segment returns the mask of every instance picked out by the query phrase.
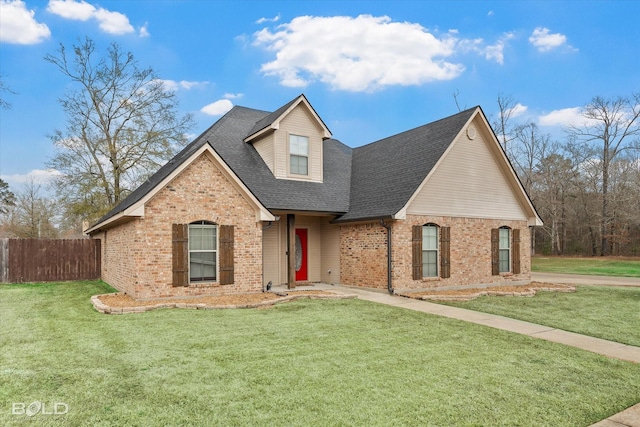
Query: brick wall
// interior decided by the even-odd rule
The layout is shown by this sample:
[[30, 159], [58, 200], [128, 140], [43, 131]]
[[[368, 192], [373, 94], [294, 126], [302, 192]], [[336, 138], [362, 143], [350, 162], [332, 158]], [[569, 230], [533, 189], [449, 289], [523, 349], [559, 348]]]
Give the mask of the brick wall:
[[377, 222], [364, 224], [348, 225], [340, 226], [340, 281], [345, 285], [387, 289], [387, 230]]
[[[395, 289], [410, 289], [495, 283], [525, 280], [530, 280], [530, 232], [526, 221], [513, 221], [408, 215], [406, 220], [392, 222], [392, 281]], [[387, 273], [386, 230], [378, 223], [341, 226], [341, 282], [346, 285], [379, 288], [387, 288]], [[412, 279], [412, 254], [411, 233], [413, 225], [422, 225], [427, 223], [434, 223], [440, 226], [450, 226], [451, 238], [450, 247], [451, 277], [446, 279], [436, 278]], [[508, 273], [495, 276], [491, 275], [491, 229], [502, 226], [520, 229], [521, 274], [516, 275]]]
[[[245, 292], [262, 291], [262, 226], [256, 219], [256, 212], [252, 206], [218, 168], [206, 152], [196, 160], [145, 204], [145, 216], [117, 226], [95, 236], [103, 240], [103, 280], [120, 290], [139, 298], [151, 298], [175, 296], [217, 295]], [[234, 225], [234, 284], [202, 283], [192, 284], [186, 287], [172, 287], [172, 223], [189, 223], [200, 220], [212, 221], [218, 225]]]

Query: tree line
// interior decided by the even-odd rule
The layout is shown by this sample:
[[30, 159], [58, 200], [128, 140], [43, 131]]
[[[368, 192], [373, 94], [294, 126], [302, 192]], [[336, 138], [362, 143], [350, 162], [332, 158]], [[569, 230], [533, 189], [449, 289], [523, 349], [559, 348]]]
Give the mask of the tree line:
[[564, 129], [564, 139], [557, 140], [541, 130], [534, 122], [516, 123], [512, 113], [517, 105], [511, 96], [498, 95], [499, 114], [493, 122], [494, 130], [544, 223], [543, 227], [536, 227], [531, 247], [538, 254], [600, 256], [640, 256], [640, 91], [630, 95], [607, 98], [596, 96], [580, 110], [580, 120]]
[[[0, 237], [76, 237], [82, 235], [82, 224], [95, 222], [143, 182], [187, 142], [185, 136], [193, 125], [192, 115], [179, 115], [175, 93], [167, 90], [153, 69], [140, 67], [131, 53], [125, 52], [115, 43], [110, 45], [103, 56], [97, 53], [95, 43], [86, 37], [67, 51], [64, 45], [44, 58], [68, 79], [72, 85], [59, 102], [66, 115], [65, 129], [55, 129], [50, 137], [56, 152], [46, 165], [59, 173], [53, 184], [54, 197], [43, 196], [43, 187], [32, 180], [19, 191], [13, 191], [0, 179]], [[496, 135], [544, 223], [532, 233], [532, 249], [539, 254], [572, 255], [611, 255], [640, 256], [640, 91], [613, 98], [595, 97], [580, 110], [581, 122], [566, 127], [562, 141], [541, 130], [535, 122], [517, 122], [517, 104], [510, 95], [497, 95], [498, 113], [491, 124]], [[2, 82], [0, 75], [0, 108], [12, 108], [4, 94], [16, 94]], [[458, 106], [457, 92], [453, 98]]]

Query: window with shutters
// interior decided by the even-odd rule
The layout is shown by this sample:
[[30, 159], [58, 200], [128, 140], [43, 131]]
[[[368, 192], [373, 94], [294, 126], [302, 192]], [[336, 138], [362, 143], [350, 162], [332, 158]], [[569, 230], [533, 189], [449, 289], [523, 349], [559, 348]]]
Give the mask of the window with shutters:
[[499, 272], [502, 273], [511, 271], [511, 230], [507, 227], [501, 227], [499, 230]]
[[450, 278], [450, 227], [441, 227], [436, 224], [429, 223], [424, 225], [416, 225], [412, 227], [412, 276], [413, 280], [427, 279], [432, 278]]
[[234, 225], [219, 225], [206, 221], [199, 221], [188, 224], [172, 224], [172, 269], [173, 273], [172, 286], [187, 286], [191, 283], [216, 282], [221, 285], [234, 284]]
[[438, 231], [438, 226], [434, 224], [427, 224], [422, 227], [422, 251], [423, 273], [423, 277], [438, 277]]
[[217, 235], [218, 228], [215, 224], [204, 221], [189, 224], [189, 232], [188, 236], [189, 250], [189, 282], [217, 281], [217, 256], [218, 240]]

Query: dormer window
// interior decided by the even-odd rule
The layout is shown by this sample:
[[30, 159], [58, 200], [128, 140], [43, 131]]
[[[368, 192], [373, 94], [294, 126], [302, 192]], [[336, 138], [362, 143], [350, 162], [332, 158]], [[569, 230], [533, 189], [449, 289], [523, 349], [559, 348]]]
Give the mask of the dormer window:
[[289, 137], [289, 170], [290, 174], [301, 175], [308, 175], [309, 165], [309, 137], [291, 134]]

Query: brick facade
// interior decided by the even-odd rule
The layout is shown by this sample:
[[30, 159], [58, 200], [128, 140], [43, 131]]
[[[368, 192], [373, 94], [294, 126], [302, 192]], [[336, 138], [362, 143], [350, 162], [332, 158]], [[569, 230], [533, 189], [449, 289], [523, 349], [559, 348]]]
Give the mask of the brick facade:
[[379, 223], [371, 223], [340, 226], [340, 251], [341, 283], [347, 285], [374, 288], [387, 288], [387, 230]]
[[[112, 286], [137, 298], [156, 298], [181, 296], [218, 295], [245, 292], [258, 292], [262, 290], [262, 224], [256, 220], [256, 211], [237, 188], [221, 171], [206, 152], [192, 163], [145, 204], [144, 217], [130, 220], [93, 235], [102, 240], [102, 279]], [[392, 279], [395, 290], [496, 283], [530, 279], [530, 232], [526, 221], [516, 221], [407, 215], [406, 220], [392, 221]], [[183, 287], [172, 287], [172, 241], [171, 228], [174, 223], [185, 224], [205, 219], [217, 224], [234, 226], [234, 284], [198, 283]], [[387, 289], [387, 230], [378, 222], [340, 225], [340, 261], [341, 283], [348, 285]], [[451, 277], [412, 280], [411, 226], [427, 223], [450, 227], [450, 248]], [[520, 229], [521, 274], [491, 275], [491, 229], [503, 226]]]
[[[103, 248], [102, 279], [112, 286], [137, 298], [153, 298], [174, 296], [218, 295], [245, 292], [257, 292], [262, 290], [262, 224], [256, 220], [256, 212], [254, 208], [220, 170], [210, 156], [205, 153], [197, 159], [145, 204], [145, 216], [113, 227], [94, 236], [101, 239]], [[218, 225], [234, 225], [234, 284], [222, 285], [215, 283], [198, 283], [183, 287], [172, 287], [172, 223], [185, 224], [200, 220], [212, 221]]]
[[[392, 226], [392, 279], [394, 290], [451, 286], [459, 286], [529, 280], [531, 268], [530, 249], [530, 231], [526, 221], [499, 220], [408, 215], [406, 220], [393, 221]], [[378, 223], [369, 224], [345, 225], [341, 226], [341, 276], [343, 284], [377, 288], [387, 288], [387, 264], [386, 229]], [[419, 280], [412, 280], [412, 226], [434, 223], [442, 227], [450, 227], [451, 238], [450, 247], [451, 276], [447, 278], [426, 278]], [[491, 275], [491, 229], [504, 226], [520, 230], [521, 274], [504, 273], [499, 275]]]

